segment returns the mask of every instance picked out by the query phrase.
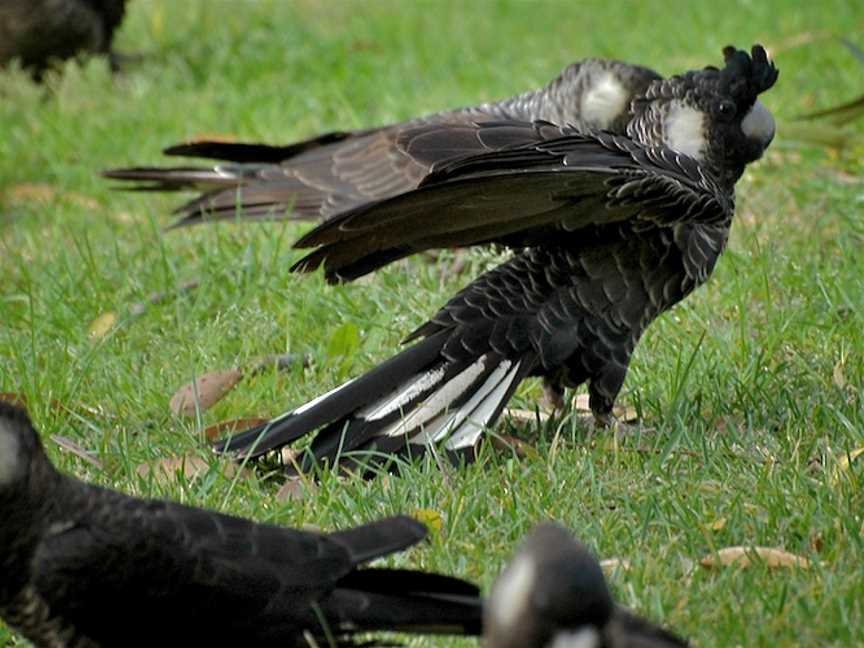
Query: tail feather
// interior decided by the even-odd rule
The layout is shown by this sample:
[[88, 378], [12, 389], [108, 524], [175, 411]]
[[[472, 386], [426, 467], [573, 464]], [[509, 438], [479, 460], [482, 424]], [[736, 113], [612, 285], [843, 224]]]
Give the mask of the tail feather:
[[348, 550], [355, 565], [360, 564], [403, 550], [423, 540], [427, 534], [427, 529], [422, 523], [410, 517], [401, 515], [382, 519], [360, 526], [344, 530], [329, 533], [327, 537], [342, 545]]
[[426, 370], [393, 392], [371, 404], [357, 409], [326, 427], [317, 435], [304, 458], [302, 469], [308, 471], [323, 462], [343, 464], [343, 457], [353, 462], [365, 449], [383, 456], [405, 446], [422, 449], [446, 439], [444, 450], [458, 451], [474, 447], [483, 431], [498, 415], [515, 387], [519, 364], [487, 354], [466, 365], [445, 363]]
[[[270, 220], [282, 218], [288, 213], [292, 219], [315, 219], [320, 217], [322, 209], [328, 198], [327, 192], [287, 174], [279, 167], [258, 166], [254, 169], [242, 165], [235, 172], [236, 181], [229, 185], [212, 185], [210, 190], [176, 208], [173, 212], [184, 217], [171, 227], [179, 227], [209, 221], [229, 220], [240, 216], [245, 220]], [[223, 173], [234, 171], [234, 167], [221, 168]], [[251, 177], [264, 182], [250, 182]]]
[[340, 605], [344, 605], [346, 600], [362, 602], [362, 609], [353, 615], [350, 606], [343, 607], [343, 618], [348, 617], [351, 623], [366, 629], [384, 629], [416, 633], [477, 635], [482, 631], [482, 601], [478, 587], [472, 583], [453, 577], [411, 570], [374, 568], [353, 571], [340, 581], [335, 596], [341, 599]]
[[354, 462], [359, 451], [373, 451], [384, 454], [393, 454], [404, 448], [420, 450], [443, 441], [443, 450], [461, 455], [474, 449], [484, 429], [495, 421], [518, 385], [535, 364], [530, 358], [508, 359], [491, 350], [477, 357], [448, 360], [441, 353], [452, 332], [444, 329], [390, 359], [364, 375], [272, 421], [221, 441], [216, 448], [218, 452], [233, 452], [243, 457], [257, 457], [320, 429], [308, 449], [301, 466], [304, 472], [323, 462], [342, 464], [344, 459]]
[[423, 369], [383, 397], [371, 403], [362, 406], [324, 428], [315, 438], [304, 458], [301, 470], [308, 471], [321, 462], [343, 463], [343, 459], [359, 454], [364, 448], [382, 453], [393, 447], [403, 447], [410, 438], [409, 433], [423, 427], [427, 422], [436, 420], [443, 409], [456, 406], [470, 391], [464, 380], [473, 378], [478, 372], [483, 376], [489, 373], [482, 362], [464, 367], [465, 363], [448, 363], [442, 359], [437, 363]]
[[[362, 630], [382, 630], [437, 634], [480, 634], [482, 625], [482, 603], [479, 590], [474, 584], [454, 577], [411, 570], [383, 568], [352, 569], [340, 579], [332, 593], [319, 602], [325, 618], [334, 621], [334, 634], [338, 637], [342, 632], [351, 635]], [[355, 565], [362, 564], [404, 549], [426, 538], [427, 529], [423, 524], [407, 516], [394, 516], [369, 523], [365, 525], [328, 534], [329, 539], [337, 542], [348, 550]]]
[[232, 452], [255, 458], [293, 441], [322, 426], [345, 417], [364, 404], [373, 402], [391, 392], [404, 382], [437, 360], [443, 340], [440, 334], [426, 339], [388, 360], [358, 379], [351, 380], [322, 396], [265, 424], [226, 439], [215, 446], [217, 452]]
[[413, 595], [435, 596], [442, 599], [449, 598], [454, 599], [480, 596], [480, 590], [477, 585], [455, 577], [434, 573], [419, 572], [411, 569], [385, 568], [376, 567], [354, 570], [340, 580], [339, 586], [369, 592], [385, 593], [400, 592]]
[[178, 191], [183, 190], [210, 191], [240, 186], [243, 182], [257, 176], [266, 165], [218, 165], [210, 168], [202, 167], [134, 167], [105, 170], [102, 175], [108, 179], [128, 181], [136, 184], [120, 187], [125, 190], [146, 191]]
[[515, 364], [508, 360], [502, 360], [494, 369], [479, 388], [472, 394], [468, 400], [453, 411], [443, 413], [409, 441], [413, 444], [425, 444], [439, 441], [450, 430], [456, 430], [445, 443], [445, 448], [449, 450], [458, 450], [475, 446], [478, 439], [484, 428], [491, 424], [498, 417], [524, 375], [520, 370], [523, 362], [518, 360]]
[[259, 162], [280, 163], [308, 150], [340, 141], [352, 136], [351, 132], [333, 131], [299, 142], [284, 146], [276, 146], [258, 143], [250, 143], [203, 141], [192, 142], [171, 146], [162, 152], [167, 155], [174, 156], [194, 157], [239, 162]]
[[337, 614], [341, 613], [343, 626], [347, 626], [353, 632], [360, 630], [386, 630], [398, 632], [426, 634], [463, 635], [479, 635], [482, 631], [482, 600], [478, 597], [459, 597], [403, 594], [398, 592], [388, 593], [371, 593], [345, 588], [336, 590], [324, 604], [325, 613], [332, 606]]

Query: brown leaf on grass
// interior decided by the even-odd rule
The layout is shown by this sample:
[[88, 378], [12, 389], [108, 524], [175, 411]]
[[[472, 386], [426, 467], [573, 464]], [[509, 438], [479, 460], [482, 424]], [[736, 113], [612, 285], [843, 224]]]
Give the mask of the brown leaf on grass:
[[846, 381], [844, 371], [844, 363], [841, 359], [835, 366], [832, 373], [832, 380], [834, 385], [838, 388], [842, 390], [846, 387]]
[[181, 387], [171, 398], [170, 407], [174, 414], [180, 416], [194, 416], [196, 412], [196, 406], [201, 411], [206, 411], [225, 396], [230, 391], [244, 378], [274, 366], [279, 370], [285, 370], [302, 362], [307, 367], [309, 360], [307, 356], [300, 354], [283, 354], [269, 356], [252, 362], [248, 367], [211, 371], [201, 375], [196, 380]]
[[317, 488], [313, 482], [299, 477], [295, 477], [287, 480], [276, 493], [276, 500], [283, 502], [288, 500], [301, 501], [316, 492]]
[[724, 516], [716, 519], [708, 525], [708, 528], [714, 531], [718, 531], [723, 529], [726, 526], [727, 520]]
[[[620, 422], [627, 423], [634, 423], [639, 421], [638, 413], [634, 407], [624, 404], [616, 404], [613, 409], [613, 414]], [[572, 400], [572, 407], [578, 412], [592, 414], [589, 402], [590, 398], [588, 394], [584, 393], [579, 393]]]
[[591, 412], [589, 404], [589, 395], [584, 393], [580, 393], [575, 396], [572, 400], [572, 406], [576, 411], [589, 413]]
[[526, 424], [531, 424], [538, 422], [543, 423], [549, 419], [549, 414], [542, 410], [534, 411], [522, 409], [511, 408], [507, 408], [504, 412], [505, 417], [512, 419], [514, 422]]
[[220, 438], [237, 432], [241, 432], [250, 428], [265, 424], [270, 420], [266, 418], [240, 418], [220, 422], [210, 426], [203, 431], [205, 436], [209, 441], [214, 441]]
[[833, 481], [836, 483], [842, 476], [848, 472], [852, 465], [858, 461], [859, 457], [864, 456], [864, 446], [844, 453], [840, 457], [836, 466]]
[[299, 470], [299, 459], [303, 451], [286, 446], [276, 451], [277, 456], [280, 463], [285, 466], [290, 466]]
[[490, 435], [492, 445], [497, 450], [502, 451], [513, 451], [518, 457], [523, 459], [527, 458], [538, 459], [540, 456], [538, 450], [528, 443], [511, 435], [501, 434]]
[[45, 183], [22, 183], [13, 186], [6, 190], [6, 195], [15, 203], [48, 203], [57, 200], [61, 200], [89, 209], [99, 208], [99, 203], [92, 198], [75, 192], [64, 192], [52, 185]]
[[[176, 481], [179, 475], [188, 482], [206, 475], [210, 469], [211, 463], [199, 456], [193, 455], [187, 455], [178, 457], [167, 457], [152, 463], [145, 463], [138, 466], [136, 472], [142, 477], [152, 476], [154, 480], [163, 484]], [[231, 478], [237, 474], [238, 467], [232, 463], [222, 463], [219, 467], [223, 476]]]
[[92, 321], [88, 328], [88, 334], [91, 339], [100, 339], [113, 329], [117, 321], [117, 317], [114, 313], [109, 311], [102, 314]]
[[182, 386], [172, 397], [170, 403], [171, 411], [178, 416], [194, 416], [198, 410], [203, 411], [207, 410], [220, 400], [240, 382], [244, 375], [242, 369], [219, 370], [205, 373], [192, 382]]
[[739, 567], [745, 567], [762, 564], [771, 568], [787, 568], [796, 567], [806, 569], [810, 567], [811, 562], [807, 559], [778, 548], [751, 546], [734, 546], [725, 548], [701, 558], [700, 563], [704, 568], [713, 569], [732, 566]]
[[16, 392], [0, 392], [0, 401], [2, 401], [15, 406], [26, 409], [28, 407], [26, 395]]
[[79, 445], [70, 439], [60, 435], [52, 435], [51, 439], [64, 450], [69, 452], [91, 465], [99, 469], [104, 469], [103, 465], [99, 460], [94, 452], [88, 451], [84, 449]]
[[43, 183], [21, 183], [8, 188], [5, 192], [12, 202], [20, 203], [33, 202], [37, 202], [41, 203], [50, 202], [57, 194], [57, 190], [54, 186]]
[[630, 571], [631, 567], [631, 563], [627, 559], [615, 558], [605, 559], [600, 561], [600, 566], [607, 578], [618, 571], [625, 572]]

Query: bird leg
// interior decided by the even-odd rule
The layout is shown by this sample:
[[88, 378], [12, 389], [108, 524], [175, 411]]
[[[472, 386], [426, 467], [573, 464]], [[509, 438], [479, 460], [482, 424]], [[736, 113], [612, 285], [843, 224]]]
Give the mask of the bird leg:
[[542, 384], [543, 386], [543, 394], [540, 400], [541, 409], [547, 410], [552, 414], [560, 412], [564, 409], [566, 404], [564, 399], [565, 389], [560, 380], [548, 376], [543, 378]]
[[615, 363], [609, 363], [604, 368], [602, 372], [591, 379], [589, 385], [589, 407], [594, 417], [595, 425], [599, 428], [617, 427], [617, 420], [613, 413], [614, 402], [622, 387], [626, 373], [626, 367]]

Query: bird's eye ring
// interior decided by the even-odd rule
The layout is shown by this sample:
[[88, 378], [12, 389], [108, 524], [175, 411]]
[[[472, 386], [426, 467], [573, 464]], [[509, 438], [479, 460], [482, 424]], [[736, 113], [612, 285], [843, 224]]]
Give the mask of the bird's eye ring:
[[725, 119], [731, 119], [736, 113], [736, 107], [735, 103], [729, 100], [722, 100], [718, 106], [718, 112], [719, 116]]

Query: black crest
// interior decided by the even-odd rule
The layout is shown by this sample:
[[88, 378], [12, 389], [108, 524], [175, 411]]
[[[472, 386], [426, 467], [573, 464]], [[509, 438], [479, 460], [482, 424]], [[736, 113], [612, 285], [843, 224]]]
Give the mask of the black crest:
[[769, 59], [766, 51], [762, 45], [757, 44], [752, 47], [751, 55], [742, 50], [738, 50], [731, 45], [724, 48], [723, 53], [726, 65], [721, 72], [721, 85], [728, 94], [738, 99], [745, 99], [756, 96], [772, 87], [778, 78], [779, 71]]

